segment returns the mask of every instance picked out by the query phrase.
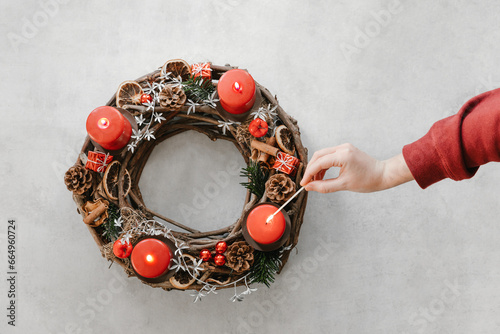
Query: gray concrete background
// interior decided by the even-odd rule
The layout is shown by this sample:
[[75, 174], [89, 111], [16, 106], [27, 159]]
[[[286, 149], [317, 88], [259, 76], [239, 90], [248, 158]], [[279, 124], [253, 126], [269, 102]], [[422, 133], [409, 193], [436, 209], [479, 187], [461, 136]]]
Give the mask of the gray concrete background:
[[[85, 136], [85, 119], [92, 109], [105, 103], [123, 80], [134, 79], [173, 58], [237, 65], [248, 69], [254, 78], [276, 94], [285, 110], [299, 121], [304, 143], [311, 151], [349, 141], [381, 160], [399, 153], [403, 145], [422, 137], [434, 121], [457, 112], [470, 96], [500, 86], [500, 24], [498, 18], [499, 4], [495, 1], [273, 1], [216, 0], [212, 1], [59, 1], [57, 7], [48, 5], [51, 1], [3, 1], [0, 16], [2, 123], [0, 146], [1, 269], [6, 272], [6, 220], [13, 217], [18, 223], [18, 315], [16, 329], [6, 325], [7, 287], [5, 278], [0, 279], [0, 333], [164, 333], [418, 333], [498, 333], [500, 329], [500, 232], [498, 198], [500, 183], [499, 165], [484, 165], [472, 180], [462, 182], [444, 181], [423, 191], [413, 182], [388, 191], [372, 194], [339, 193], [327, 195], [311, 194], [298, 248], [270, 291], [264, 286], [241, 303], [231, 304], [232, 290], [222, 291], [193, 305], [190, 293], [155, 290], [126, 277], [116, 265], [109, 269], [81, 220], [62, 179], [66, 169], [74, 163]], [[164, 143], [153, 154], [140, 185], [150, 204], [175, 218], [179, 203], [187, 203], [213, 172], [224, 168], [226, 159], [240, 159], [236, 150], [191, 133]], [[212, 206], [191, 219], [204, 228], [229, 225], [244, 199], [236, 177]]]

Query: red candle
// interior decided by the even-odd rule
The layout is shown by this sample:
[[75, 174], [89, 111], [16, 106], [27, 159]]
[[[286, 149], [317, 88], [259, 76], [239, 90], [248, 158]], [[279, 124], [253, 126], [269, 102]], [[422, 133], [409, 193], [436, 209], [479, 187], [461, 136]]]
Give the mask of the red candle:
[[103, 106], [95, 109], [90, 113], [87, 119], [86, 126], [87, 132], [91, 139], [107, 150], [113, 151], [123, 148], [130, 140], [132, 132], [132, 128], [130, 122], [115, 108], [108, 106]]
[[232, 69], [223, 74], [219, 80], [217, 87], [219, 99], [221, 105], [223, 109], [232, 114], [242, 114], [250, 110], [254, 104], [256, 97], [256, 87], [255, 82], [251, 75], [246, 71], [238, 69]]
[[163, 242], [157, 239], [149, 238], [141, 241], [133, 248], [131, 256], [131, 262], [134, 269], [138, 275], [147, 278], [155, 278], [161, 276], [167, 272], [170, 266], [171, 254], [170, 248]]
[[262, 244], [270, 244], [279, 240], [285, 232], [286, 222], [284, 215], [280, 210], [268, 223], [267, 219], [277, 210], [276, 206], [268, 204], [265, 204], [254, 207], [247, 216], [246, 227], [251, 238], [256, 242]]

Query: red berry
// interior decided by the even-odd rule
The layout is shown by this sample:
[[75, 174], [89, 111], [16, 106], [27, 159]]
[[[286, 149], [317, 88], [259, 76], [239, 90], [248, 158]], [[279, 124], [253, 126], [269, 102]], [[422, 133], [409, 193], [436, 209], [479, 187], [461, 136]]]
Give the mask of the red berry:
[[263, 120], [259, 118], [257, 118], [252, 121], [249, 125], [249, 131], [251, 135], [257, 138], [258, 138], [262, 137], [266, 135], [268, 131], [268, 124]]
[[227, 246], [226, 242], [222, 241], [221, 241], [216, 244], [215, 249], [217, 254], [221, 254], [225, 252], [227, 250]]
[[147, 94], [142, 94], [141, 99], [141, 103], [144, 104], [148, 102], [151, 102], [152, 100], [152, 99], [151, 95]]
[[113, 254], [119, 258], [125, 258], [129, 257], [132, 251], [133, 247], [131, 243], [127, 241], [126, 240], [123, 244], [121, 239], [119, 239], [114, 242], [113, 247]]
[[205, 262], [209, 261], [210, 260], [212, 256], [210, 250], [206, 249], [204, 249], [200, 251], [200, 259], [201, 259]]
[[214, 263], [218, 266], [222, 266], [224, 265], [226, 261], [226, 257], [222, 254], [216, 254], [214, 258]]

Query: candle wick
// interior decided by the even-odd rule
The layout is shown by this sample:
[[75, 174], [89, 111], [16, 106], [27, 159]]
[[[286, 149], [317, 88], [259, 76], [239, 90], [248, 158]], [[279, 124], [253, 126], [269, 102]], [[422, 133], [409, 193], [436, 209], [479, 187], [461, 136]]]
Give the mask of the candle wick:
[[241, 94], [242, 90], [242, 86], [237, 82], [234, 82], [233, 87], [233, 88], [236, 92], [240, 92]]
[[98, 124], [98, 126], [102, 129], [106, 129], [109, 125], [109, 121], [108, 119], [103, 117], [104, 118], [99, 119]]

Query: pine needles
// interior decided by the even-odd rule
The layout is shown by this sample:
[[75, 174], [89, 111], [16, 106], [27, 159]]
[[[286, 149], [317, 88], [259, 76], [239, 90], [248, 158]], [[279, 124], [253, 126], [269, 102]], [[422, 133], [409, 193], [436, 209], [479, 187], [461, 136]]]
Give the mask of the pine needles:
[[110, 203], [108, 209], [108, 217], [104, 223], [102, 224], [104, 231], [103, 235], [106, 236], [109, 241], [115, 241], [118, 237], [120, 233], [121, 229], [120, 227], [115, 225], [115, 221], [117, 221], [120, 216], [120, 214], [117, 206], [112, 203]]
[[255, 162], [251, 160], [250, 161], [246, 168], [242, 168], [240, 176], [248, 178], [248, 182], [239, 183], [249, 190], [258, 197], [260, 198], [264, 195], [265, 189], [265, 184], [268, 178], [268, 173], [262, 170], [258, 162]]
[[269, 288], [271, 284], [275, 280], [274, 276], [279, 270], [281, 263], [281, 259], [280, 261], [281, 254], [280, 250], [277, 250], [269, 252], [262, 252], [254, 249], [254, 263], [251, 269], [250, 274], [250, 283], [263, 283]]
[[183, 88], [186, 94], [195, 102], [202, 102], [209, 99], [215, 89], [210, 80], [205, 80], [200, 76], [197, 77], [191, 76], [187, 81], [183, 82]]

